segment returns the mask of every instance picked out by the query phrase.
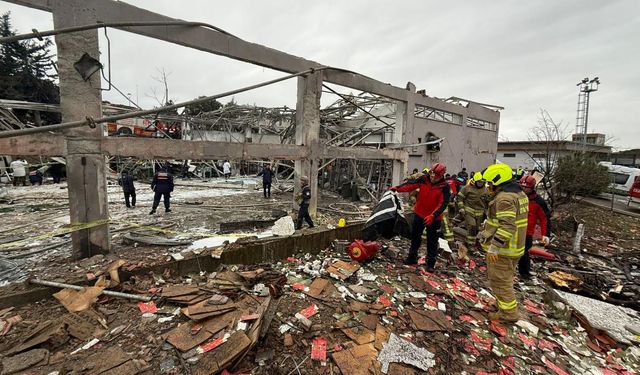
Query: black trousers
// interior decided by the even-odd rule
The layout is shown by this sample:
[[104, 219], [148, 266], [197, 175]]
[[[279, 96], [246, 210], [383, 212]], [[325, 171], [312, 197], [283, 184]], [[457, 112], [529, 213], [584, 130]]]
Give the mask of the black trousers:
[[270, 197], [271, 184], [273, 183], [269, 182], [263, 182], [263, 188], [264, 196], [265, 198]]
[[525, 241], [525, 250], [523, 256], [519, 259], [518, 266], [518, 271], [521, 276], [528, 277], [530, 274], [531, 265], [529, 251], [532, 246], [533, 242], [532, 236], [527, 235]]
[[[133, 192], [124, 192], [125, 201], [126, 203], [126, 207], [131, 207], [131, 206], [135, 207], [136, 203], [136, 195], [135, 191], [131, 191]], [[131, 198], [131, 202], [130, 200]]]
[[154, 197], [153, 205], [151, 210], [155, 210], [159, 205], [161, 197], [165, 198], [164, 199], [164, 206], [166, 211], [170, 208], [170, 192], [155, 192]]
[[296, 229], [301, 229], [303, 220], [305, 220], [307, 224], [308, 224], [310, 228], [314, 227], [314, 224], [309, 214], [309, 205], [307, 204], [302, 204], [299, 209], [298, 216], [297, 215]]
[[[418, 256], [418, 250], [421, 244], [422, 238], [422, 233], [425, 229], [424, 219], [415, 214], [412, 226], [411, 239], [411, 243], [409, 253], [407, 260], [411, 263], [417, 262]], [[427, 244], [427, 266], [434, 267], [436, 263], [436, 259], [438, 251], [438, 231], [441, 225], [441, 221], [434, 221], [431, 225], [426, 226]]]

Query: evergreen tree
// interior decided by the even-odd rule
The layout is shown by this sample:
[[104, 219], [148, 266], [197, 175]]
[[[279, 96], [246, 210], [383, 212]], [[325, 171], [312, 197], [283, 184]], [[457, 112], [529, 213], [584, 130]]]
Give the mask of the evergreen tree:
[[[54, 56], [51, 52], [52, 41], [48, 39], [44, 41], [28, 40], [0, 44], [0, 99], [19, 100], [44, 103], [59, 103], [59, 89], [55, 81], [57, 77], [53, 68]], [[0, 37], [6, 37], [16, 35], [16, 31], [12, 29], [9, 11], [0, 16]], [[58, 123], [61, 117], [56, 113], [42, 113], [42, 122], [47, 123]], [[33, 122], [33, 114], [28, 111], [16, 111], [16, 115], [24, 122]]]

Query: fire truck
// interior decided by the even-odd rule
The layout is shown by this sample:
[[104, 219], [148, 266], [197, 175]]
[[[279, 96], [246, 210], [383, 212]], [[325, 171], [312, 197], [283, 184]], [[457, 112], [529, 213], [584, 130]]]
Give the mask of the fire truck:
[[107, 124], [107, 132], [108, 136], [125, 136], [171, 138], [176, 139], [180, 139], [181, 137], [182, 126], [180, 121], [163, 119], [131, 118], [108, 123]]

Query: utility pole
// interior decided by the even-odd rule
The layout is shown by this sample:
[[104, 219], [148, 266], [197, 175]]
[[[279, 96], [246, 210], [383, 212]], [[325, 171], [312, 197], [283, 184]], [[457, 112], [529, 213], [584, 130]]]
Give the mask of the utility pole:
[[576, 121], [576, 134], [582, 134], [582, 153], [586, 152], [587, 143], [588, 119], [590, 93], [598, 90], [600, 82], [598, 76], [591, 80], [587, 77], [580, 81], [577, 85], [579, 88], [579, 92]]

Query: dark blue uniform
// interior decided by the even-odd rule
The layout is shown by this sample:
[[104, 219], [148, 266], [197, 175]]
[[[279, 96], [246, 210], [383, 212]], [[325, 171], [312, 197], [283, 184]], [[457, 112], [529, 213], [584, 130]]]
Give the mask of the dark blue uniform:
[[134, 183], [134, 177], [124, 172], [118, 182], [122, 187], [125, 198], [126, 207], [135, 207], [136, 203], [136, 193]]
[[170, 194], [174, 188], [174, 184], [172, 175], [167, 172], [163, 171], [158, 171], [154, 176], [151, 185], [152, 190], [155, 192], [153, 205], [150, 214], [153, 214], [159, 205], [161, 197], [164, 197], [165, 212], [170, 212]]
[[309, 204], [311, 196], [311, 191], [310, 186], [306, 185], [302, 187], [301, 198], [302, 200], [300, 204], [297, 220], [296, 227], [298, 230], [302, 228], [302, 223], [304, 219], [306, 221], [310, 228], [314, 228], [314, 224], [309, 214]]
[[270, 197], [270, 191], [272, 182], [272, 178], [274, 174], [274, 172], [269, 168], [265, 167], [261, 172], [259, 172], [258, 176], [262, 176], [263, 188], [264, 195], [265, 199]]

